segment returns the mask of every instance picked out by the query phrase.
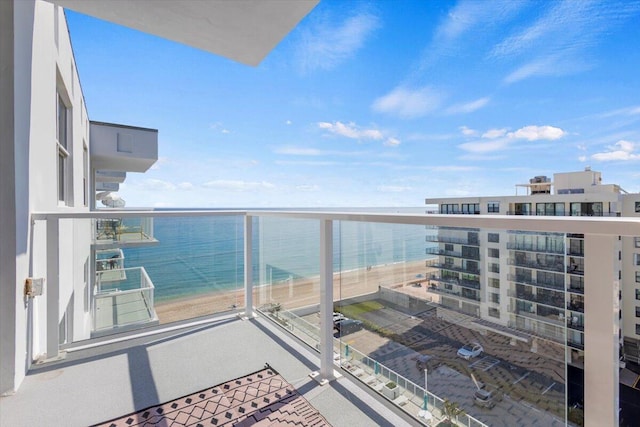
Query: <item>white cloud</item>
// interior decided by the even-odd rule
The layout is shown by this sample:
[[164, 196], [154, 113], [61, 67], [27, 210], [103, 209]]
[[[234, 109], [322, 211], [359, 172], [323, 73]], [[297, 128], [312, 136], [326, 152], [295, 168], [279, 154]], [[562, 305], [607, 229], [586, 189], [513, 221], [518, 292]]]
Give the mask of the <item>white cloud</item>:
[[213, 189], [226, 191], [243, 192], [250, 191], [269, 190], [277, 187], [273, 184], [265, 181], [257, 182], [237, 180], [214, 180], [203, 183], [203, 187]]
[[563, 1], [544, 3], [546, 11], [540, 14], [540, 18], [527, 26], [518, 26], [521, 30], [507, 37], [493, 48], [490, 57], [496, 59], [509, 59], [519, 57], [526, 62], [505, 78], [505, 83], [513, 83], [533, 76], [553, 76], [574, 74], [592, 67], [585, 60], [587, 51], [603, 41], [603, 34], [620, 24], [624, 20], [638, 13], [640, 4], [620, 1], [616, 5], [606, 2], [586, 1]]
[[395, 193], [411, 191], [412, 189], [411, 187], [405, 186], [384, 185], [376, 187], [378, 188], [376, 189], [381, 192], [391, 193]]
[[598, 117], [602, 118], [607, 118], [617, 116], [629, 116], [640, 115], [640, 106], [630, 106], [632, 107], [627, 107], [603, 113]]
[[461, 104], [456, 104], [448, 108], [447, 108], [446, 112], [450, 114], [459, 114], [470, 113], [478, 110], [483, 107], [489, 103], [490, 99], [489, 97], [483, 97], [485, 98], [480, 98], [476, 100]]
[[521, 66], [507, 76], [503, 81], [507, 84], [511, 84], [531, 77], [542, 76], [560, 76], [574, 74], [588, 69], [592, 66], [577, 58], [570, 58], [555, 54], [546, 56], [542, 56], [531, 61]]
[[624, 140], [620, 140], [612, 146], [607, 147], [608, 151], [597, 153], [591, 156], [592, 159], [598, 161], [629, 161], [640, 160], [640, 154], [634, 153], [636, 148], [636, 144], [632, 142]]
[[458, 129], [466, 136], [474, 136], [478, 135], [478, 131], [471, 129], [466, 126], [462, 126]]
[[225, 134], [229, 134], [230, 132], [229, 130], [225, 128], [222, 122], [216, 122], [211, 125], [210, 126], [211, 129], [219, 132]]
[[304, 156], [359, 156], [364, 153], [361, 151], [344, 151], [326, 150], [322, 150], [314, 148], [305, 147], [287, 146], [282, 146], [274, 149], [274, 153], [279, 154], [285, 155]]
[[525, 139], [529, 141], [544, 140], [556, 140], [566, 135], [566, 132], [559, 128], [551, 126], [526, 126], [514, 132], [507, 134], [511, 138]]
[[400, 145], [401, 143], [402, 142], [398, 139], [393, 137], [391, 137], [387, 139], [384, 144], [386, 146], [395, 147]]
[[291, 125], [292, 123], [292, 121], [290, 120], [286, 120], [285, 123], [287, 125]]
[[320, 187], [317, 185], [297, 185], [295, 188], [296, 190], [306, 192], [316, 192], [320, 190]]
[[192, 190], [194, 186], [193, 185], [192, 183], [188, 182], [183, 182], [179, 184], [178, 183], [177, 187], [182, 190]]
[[415, 118], [423, 116], [437, 109], [442, 104], [443, 95], [429, 87], [413, 89], [402, 87], [397, 87], [389, 93], [375, 100], [372, 105], [372, 109], [377, 112], [389, 114], [404, 118]]
[[303, 71], [309, 71], [319, 69], [328, 70], [334, 68], [348, 59], [364, 46], [367, 39], [380, 26], [379, 19], [376, 15], [365, 11], [339, 21], [336, 17], [324, 15], [315, 15], [315, 21], [311, 22], [307, 28], [301, 31], [295, 56], [299, 67]]
[[581, 156], [579, 156], [578, 159], [580, 162], [586, 162], [587, 158], [587, 156], [583, 155]]
[[349, 138], [356, 139], [367, 139], [380, 140], [384, 138], [383, 133], [376, 129], [360, 129], [356, 124], [352, 122], [345, 124], [339, 121], [333, 123], [325, 122], [318, 122], [318, 127], [332, 133]]
[[143, 181], [142, 186], [146, 189], [153, 191], [172, 191], [176, 189], [176, 186], [170, 182], [158, 179], [149, 178]]
[[279, 147], [274, 150], [275, 153], [280, 154], [288, 155], [309, 156], [320, 156], [326, 153], [318, 149], [313, 148], [299, 147], [288, 146], [286, 147]]
[[475, 153], [481, 153], [495, 151], [503, 149], [507, 147], [510, 142], [508, 138], [503, 138], [499, 139], [495, 139], [487, 142], [485, 141], [481, 141], [469, 142], [458, 145], [463, 150]]
[[482, 138], [490, 139], [494, 139], [506, 135], [507, 131], [507, 129], [502, 128], [504, 129], [491, 129], [482, 134]]
[[513, 132], [507, 132], [506, 129], [492, 129], [485, 132], [482, 136], [483, 139], [489, 139], [489, 141], [480, 140], [467, 142], [459, 145], [459, 148], [472, 153], [484, 153], [502, 150], [507, 148], [513, 141], [518, 140], [536, 141], [539, 140], [556, 140], [566, 135], [566, 132], [559, 128], [551, 126], [526, 126]]

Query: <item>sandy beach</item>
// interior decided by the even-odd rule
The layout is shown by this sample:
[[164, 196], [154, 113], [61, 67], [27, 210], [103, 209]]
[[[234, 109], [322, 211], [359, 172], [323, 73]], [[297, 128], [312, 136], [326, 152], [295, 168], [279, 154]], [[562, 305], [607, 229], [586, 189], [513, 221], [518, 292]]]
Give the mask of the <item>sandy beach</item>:
[[[334, 302], [344, 299], [377, 291], [379, 286], [389, 287], [419, 281], [426, 276], [428, 268], [424, 260], [373, 266], [349, 271], [334, 273]], [[243, 307], [244, 303], [244, 288], [239, 290], [219, 292], [163, 302], [156, 302], [155, 308], [161, 324], [198, 317]], [[319, 277], [314, 277], [281, 282], [270, 286], [254, 287], [254, 306], [258, 307], [270, 303], [280, 303], [283, 308], [291, 309], [318, 304], [320, 295]]]

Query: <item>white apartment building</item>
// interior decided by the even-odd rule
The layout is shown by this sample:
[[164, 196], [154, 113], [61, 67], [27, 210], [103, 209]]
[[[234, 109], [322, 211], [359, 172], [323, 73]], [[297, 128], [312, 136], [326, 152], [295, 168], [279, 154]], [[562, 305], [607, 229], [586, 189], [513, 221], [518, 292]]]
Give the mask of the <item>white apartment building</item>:
[[[584, 236], [580, 234], [534, 233], [511, 230], [494, 230], [447, 228], [440, 227], [436, 236], [426, 238], [435, 244], [426, 250], [438, 256], [438, 260], [433, 266], [439, 271], [431, 277], [430, 291], [444, 305], [471, 315], [566, 346], [568, 362], [582, 368], [584, 359], [584, 335], [585, 317], [590, 315], [584, 311]], [[603, 184], [601, 173], [587, 167], [584, 171], [554, 174], [553, 179], [543, 176], [536, 176], [527, 183], [516, 185], [516, 196], [443, 198], [426, 198], [426, 205], [436, 205], [439, 214], [523, 215], [536, 216], [640, 216], [640, 194], [628, 194], [617, 185]], [[620, 358], [639, 363], [640, 352], [640, 238], [620, 236], [617, 246], [617, 268], [620, 287]]]

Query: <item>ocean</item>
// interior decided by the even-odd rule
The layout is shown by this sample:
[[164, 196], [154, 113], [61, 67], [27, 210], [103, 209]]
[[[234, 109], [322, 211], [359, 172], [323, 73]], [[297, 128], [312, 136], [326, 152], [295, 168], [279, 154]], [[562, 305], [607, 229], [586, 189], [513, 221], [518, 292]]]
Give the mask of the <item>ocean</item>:
[[[244, 216], [217, 216], [213, 217], [175, 217], [155, 218], [153, 226], [155, 238], [159, 241], [158, 245], [123, 249], [126, 267], [144, 266], [155, 287], [155, 301], [164, 301], [201, 294], [242, 288], [244, 281]], [[304, 277], [313, 277], [319, 275], [319, 226], [318, 221], [265, 217], [253, 223], [253, 277], [255, 286]], [[370, 266], [426, 259], [425, 227], [412, 225], [344, 222], [334, 222], [334, 272], [345, 271]]]

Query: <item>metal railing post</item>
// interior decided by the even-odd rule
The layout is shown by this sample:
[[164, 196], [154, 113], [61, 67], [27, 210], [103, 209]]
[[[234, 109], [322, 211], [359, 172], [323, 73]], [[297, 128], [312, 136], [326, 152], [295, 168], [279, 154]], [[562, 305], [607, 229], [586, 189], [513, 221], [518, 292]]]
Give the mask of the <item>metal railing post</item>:
[[245, 293], [244, 304], [244, 310], [243, 317], [254, 317], [253, 306], [253, 279], [252, 275], [253, 271], [252, 258], [252, 249], [253, 245], [252, 238], [253, 222], [253, 217], [249, 215], [245, 215], [244, 220], [244, 288]]

